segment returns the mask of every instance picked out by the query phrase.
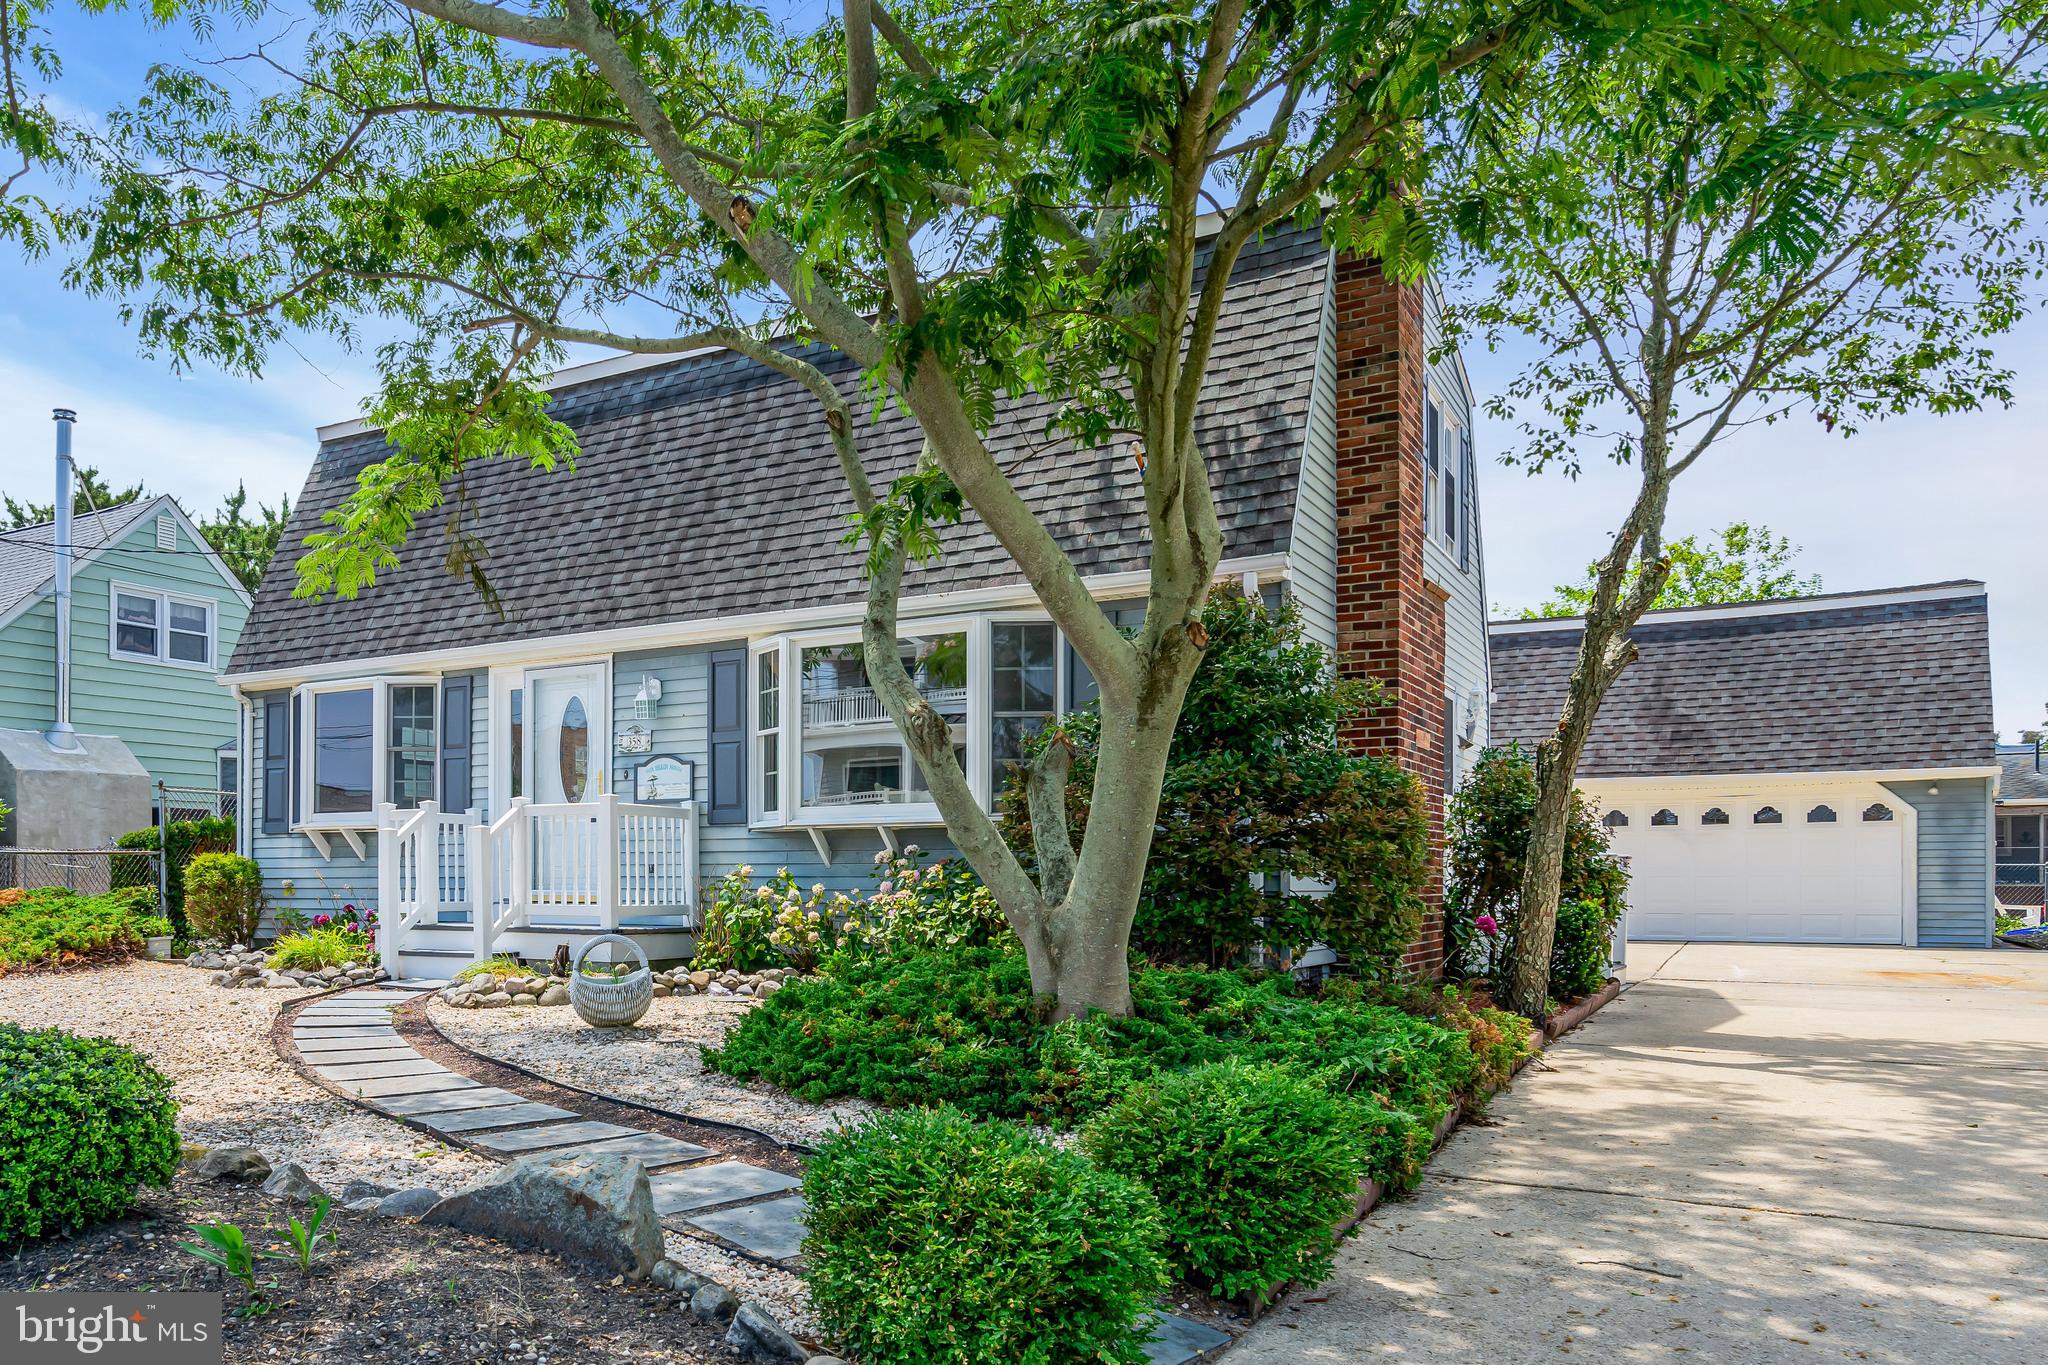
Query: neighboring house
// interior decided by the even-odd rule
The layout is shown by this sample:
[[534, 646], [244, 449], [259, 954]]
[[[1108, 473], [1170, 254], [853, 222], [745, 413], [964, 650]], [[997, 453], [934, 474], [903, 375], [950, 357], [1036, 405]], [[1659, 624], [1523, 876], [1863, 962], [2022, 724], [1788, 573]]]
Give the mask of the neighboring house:
[[[504, 946], [534, 954], [618, 919], [661, 956], [683, 952], [700, 886], [740, 863], [840, 886], [864, 886], [881, 847], [941, 842], [940, 821], [917, 770], [864, 677], [858, 642], [861, 558], [843, 544], [849, 498], [813, 399], [795, 383], [728, 351], [598, 362], [555, 377], [556, 413], [579, 433], [577, 470], [548, 475], [507, 460], [471, 467], [465, 479], [502, 617], [442, 569], [441, 517], [423, 518], [394, 569], [354, 600], [294, 600], [289, 563], [386, 443], [360, 422], [330, 426], [227, 678], [248, 703], [250, 848], [277, 903], [311, 911], [349, 902], [378, 905], [411, 969]], [[1461, 752], [1485, 740], [1486, 662], [1469, 386], [1454, 356], [1430, 363], [1435, 297], [1290, 229], [1249, 250], [1239, 264], [1199, 421], [1225, 529], [1224, 590], [1291, 595], [1348, 671], [1382, 677], [1393, 696], [1354, 736], [1423, 774], [1436, 816]], [[1092, 697], [1092, 682], [993, 538], [973, 517], [949, 535], [944, 557], [907, 575], [901, 612], [903, 649], [929, 699], [953, 721], [971, 785], [988, 802], [1025, 734]], [[1141, 611], [1147, 559], [1139, 473], [1125, 442], [1089, 451], [1042, 439], [1049, 405], [1028, 399], [1002, 408], [989, 434], [996, 451], [1121, 624]], [[878, 472], [906, 468], [921, 443], [914, 423], [889, 411], [861, 439]], [[852, 395], [858, 376], [839, 356], [812, 354]]]
[[[234, 764], [238, 708], [217, 682], [249, 611], [249, 596], [172, 498], [158, 495], [72, 519], [71, 725], [82, 735], [110, 735], [121, 739], [153, 780], [184, 787], [232, 789], [239, 780]], [[56, 622], [52, 525], [43, 524], [0, 533], [0, 728], [42, 732], [55, 716]]]
[[[1991, 818], [1995, 781], [1987, 609], [1983, 583], [1951, 582], [1928, 586], [1650, 613], [1632, 634], [1641, 652], [1607, 697], [1579, 770], [1582, 789], [1599, 805], [1616, 851], [1632, 859], [1628, 933], [1638, 939], [1986, 946], [1992, 933]], [[1578, 644], [1581, 623], [1568, 619], [1493, 624], [1494, 740], [1531, 744], [1554, 727]]]
[[1997, 757], [2001, 770], [1995, 820], [1996, 895], [2000, 908], [2037, 924], [2044, 920], [2044, 886], [2048, 886], [2048, 760], [2040, 743], [1997, 747]]

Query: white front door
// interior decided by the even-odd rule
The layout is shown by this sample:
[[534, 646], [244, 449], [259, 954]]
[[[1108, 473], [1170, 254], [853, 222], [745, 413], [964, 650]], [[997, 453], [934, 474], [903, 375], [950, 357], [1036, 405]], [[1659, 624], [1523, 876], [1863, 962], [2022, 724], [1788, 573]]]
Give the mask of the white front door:
[[528, 671], [523, 695], [528, 741], [524, 747], [523, 789], [536, 804], [560, 804], [593, 800], [603, 787], [605, 757], [609, 751], [609, 718], [604, 691], [606, 670], [597, 664]]

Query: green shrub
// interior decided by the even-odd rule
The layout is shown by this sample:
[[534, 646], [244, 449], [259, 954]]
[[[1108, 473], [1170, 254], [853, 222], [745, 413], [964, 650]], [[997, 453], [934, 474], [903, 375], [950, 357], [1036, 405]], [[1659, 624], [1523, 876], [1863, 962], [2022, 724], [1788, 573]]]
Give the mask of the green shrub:
[[995, 1361], [1043, 1365], [1144, 1361], [1143, 1339], [1135, 1325], [1167, 1282], [1159, 1210], [1142, 1187], [1006, 1123], [979, 1124], [954, 1109], [892, 1113], [827, 1138], [805, 1169], [807, 1283], [826, 1335], [869, 1365], [975, 1365]]
[[178, 1165], [180, 1149], [170, 1083], [135, 1051], [105, 1040], [81, 1038], [53, 1029], [32, 1032], [0, 1023], [0, 1246], [77, 1228], [127, 1211], [139, 1185], [168, 1186]]
[[55, 966], [82, 960], [119, 960], [143, 950], [145, 937], [160, 931], [164, 921], [155, 913], [155, 893], [150, 887], [132, 887], [89, 898], [63, 888], [41, 888], [25, 892], [0, 909], [0, 967]]
[[[184, 868], [198, 854], [234, 851], [236, 828], [232, 818], [207, 818], [193, 821], [172, 821], [167, 828], [166, 915], [170, 918], [176, 935], [183, 938], [190, 932], [185, 915]], [[113, 859], [113, 886], [157, 885], [157, 872], [151, 859]], [[118, 848], [141, 851], [160, 849], [160, 829], [153, 827], [122, 835], [115, 841]]]
[[874, 892], [848, 900], [840, 908], [845, 920], [838, 937], [841, 951], [901, 957], [929, 951], [1015, 943], [1011, 930], [993, 896], [963, 859], [946, 857], [925, 863], [921, 849], [912, 843], [895, 854], [885, 849], [874, 857]]
[[317, 970], [352, 963], [362, 964], [371, 961], [375, 953], [367, 935], [345, 928], [329, 926], [309, 929], [278, 938], [270, 947], [270, 965], [279, 969]]
[[1467, 1047], [1474, 1059], [1475, 1073], [1471, 1103], [1508, 1086], [1517, 1065], [1534, 1051], [1530, 1043], [1535, 1026], [1521, 1014], [1480, 1003], [1456, 984], [1442, 986], [1418, 982], [1364, 983], [1349, 978], [1334, 978], [1324, 984], [1323, 998], [1334, 1001], [1373, 999], [1465, 1034]]
[[1290, 1282], [1314, 1283], [1327, 1275], [1334, 1254], [1333, 1225], [1352, 1210], [1371, 1150], [1356, 1103], [1287, 1067], [1230, 1062], [1210, 1064], [1137, 1086], [1085, 1128], [1082, 1147], [1101, 1167], [1133, 1179], [1151, 1191], [1163, 1212], [1169, 1257], [1177, 1274], [1214, 1294], [1233, 1296]]
[[[1237, 593], [1217, 593], [1201, 618], [1209, 640], [1177, 722], [1132, 935], [1133, 946], [1153, 961], [1225, 965], [1243, 962], [1257, 944], [1293, 953], [1320, 941], [1369, 972], [1391, 976], [1419, 930], [1429, 864], [1428, 821], [1421, 783], [1382, 756], [1360, 754], [1342, 737], [1345, 726], [1380, 703], [1375, 685], [1339, 677], [1328, 650], [1308, 636], [1291, 601], [1272, 612]], [[1068, 823], [1077, 844], [1084, 831], [1099, 739], [1099, 716], [1092, 710], [1049, 727], [1033, 748], [1064, 741], [1076, 750], [1068, 793]], [[1034, 861], [1024, 770], [1013, 764], [1002, 797], [1004, 835], [1026, 863]], [[1328, 895], [1281, 890], [1280, 874], [1330, 883]]]
[[[1534, 769], [1528, 756], [1516, 745], [1486, 749], [1449, 803], [1447, 818], [1445, 926], [1447, 972], [1455, 976], [1484, 976], [1500, 984], [1518, 920], [1520, 878], [1536, 799]], [[1575, 792], [1569, 818], [1561, 879], [1560, 934], [1567, 904], [1596, 901], [1620, 915], [1628, 882], [1627, 868], [1610, 853], [1608, 833], [1583, 795]], [[1548, 991], [1554, 998], [1577, 994], [1553, 978]]]
[[262, 909], [262, 882], [260, 869], [256, 861], [230, 853], [205, 853], [193, 858], [184, 871], [187, 919], [194, 934], [230, 943], [250, 943], [259, 928]]
[[1605, 985], [1614, 929], [1621, 915], [1620, 904], [1591, 900], [1560, 902], [1554, 936], [1548, 993], [1555, 999], [1563, 1000], [1592, 995]]
[[734, 969], [745, 973], [778, 964], [780, 956], [769, 939], [784, 897], [777, 897], [778, 886], [786, 892], [797, 892], [797, 882], [787, 868], [781, 868], [771, 881], [756, 886], [751, 867], [741, 864], [709, 887], [705, 912], [691, 965], [700, 970]]
[[707, 1066], [743, 1079], [762, 1078], [813, 1103], [853, 1095], [884, 1104], [951, 1103], [975, 1115], [1064, 1124], [1093, 1113], [1152, 1075], [1230, 1058], [1297, 1065], [1337, 1092], [1371, 1098], [1426, 1133], [1478, 1081], [1481, 1067], [1463, 1034], [1382, 1004], [1319, 1000], [1303, 994], [1286, 974], [1264, 977], [1195, 968], [1144, 969], [1133, 974], [1134, 1015], [1046, 1023], [1021, 953], [991, 948], [839, 963], [827, 976], [790, 982], [704, 1054]]

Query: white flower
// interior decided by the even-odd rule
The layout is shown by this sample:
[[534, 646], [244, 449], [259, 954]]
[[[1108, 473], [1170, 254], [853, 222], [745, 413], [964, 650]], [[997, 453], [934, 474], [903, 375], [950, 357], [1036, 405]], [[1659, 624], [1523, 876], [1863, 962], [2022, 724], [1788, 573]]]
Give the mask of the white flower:
[[888, 863], [891, 859], [892, 855], [886, 848], [878, 851], [873, 860], [874, 864], [878, 866]]
[[893, 889], [892, 881], [887, 880], [883, 880], [878, 887], [878, 894], [884, 896], [892, 895]]
[[920, 846], [915, 844], [912, 844], [904, 846], [903, 853], [906, 858], [914, 859], [920, 856], [922, 851]]
[[812, 888], [812, 894], [815, 896], [823, 896], [826, 892], [826, 886], [822, 883], [815, 883]]
[[752, 868], [748, 865], [743, 864], [737, 867], [734, 871], [734, 876], [740, 878], [745, 878], [749, 879], [753, 876]]

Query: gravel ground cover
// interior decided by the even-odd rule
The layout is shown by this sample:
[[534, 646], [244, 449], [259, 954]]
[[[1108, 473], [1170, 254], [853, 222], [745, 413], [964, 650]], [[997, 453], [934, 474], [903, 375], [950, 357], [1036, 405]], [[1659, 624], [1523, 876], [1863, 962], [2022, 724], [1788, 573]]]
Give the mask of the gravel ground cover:
[[637, 1027], [613, 1030], [590, 1029], [569, 1009], [461, 1010], [434, 999], [427, 1004], [430, 1019], [448, 1038], [477, 1053], [517, 1065], [563, 1083], [691, 1115], [749, 1126], [785, 1142], [809, 1145], [874, 1108], [857, 1099], [828, 1106], [808, 1105], [764, 1084], [745, 1084], [705, 1070], [701, 1050], [717, 1044], [754, 1004], [742, 998], [694, 995], [657, 998]]
[[80, 1035], [110, 1038], [139, 1049], [172, 1081], [180, 1107], [179, 1130], [187, 1141], [205, 1146], [250, 1145], [275, 1164], [293, 1160], [329, 1189], [358, 1177], [398, 1188], [426, 1185], [448, 1191], [484, 1173], [492, 1163], [396, 1123], [365, 1113], [303, 1079], [272, 1047], [271, 1028], [281, 1006], [312, 992], [298, 990], [224, 991], [209, 984], [207, 973], [175, 964], [136, 960], [122, 965], [63, 973], [12, 974], [0, 979], [0, 1018], [29, 1028], [60, 1027]]

